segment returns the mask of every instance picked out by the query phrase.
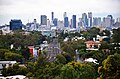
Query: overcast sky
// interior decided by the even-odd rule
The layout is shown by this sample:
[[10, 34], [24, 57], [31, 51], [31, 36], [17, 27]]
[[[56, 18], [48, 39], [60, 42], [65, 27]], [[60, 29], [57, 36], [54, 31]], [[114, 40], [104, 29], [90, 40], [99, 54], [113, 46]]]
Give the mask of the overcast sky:
[[71, 18], [73, 14], [77, 15], [77, 20], [80, 16], [81, 18], [82, 13], [87, 12], [85, 13], [90, 12], [94, 13], [93, 14], [93, 16], [99, 16], [103, 17], [109, 15], [107, 14], [111, 14], [115, 17], [120, 17], [120, 0], [0, 0], [0, 25], [4, 24], [8, 24], [11, 19], [21, 19], [23, 22], [24, 23], [28, 22], [29, 19], [29, 22], [32, 22], [34, 18], [36, 18], [39, 24], [40, 19], [40, 15], [47, 15], [50, 20], [51, 18], [51, 12], [53, 11], [55, 15], [55, 17], [60, 19], [61, 21], [63, 18], [63, 13], [66, 12], [69, 17], [69, 19]]

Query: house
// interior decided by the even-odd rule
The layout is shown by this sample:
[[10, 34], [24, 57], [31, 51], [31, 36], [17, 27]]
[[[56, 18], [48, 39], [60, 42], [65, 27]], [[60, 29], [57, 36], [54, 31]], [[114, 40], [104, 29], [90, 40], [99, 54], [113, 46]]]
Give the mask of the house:
[[12, 66], [16, 63], [18, 62], [15, 61], [0, 61], [0, 76], [1, 74], [1, 69], [2, 71], [3, 67], [7, 67], [6, 68], [10, 66]]
[[101, 42], [96, 41], [98, 42], [94, 41], [90, 40], [92, 41], [87, 41], [85, 42], [86, 46], [87, 49], [85, 50], [98, 50], [101, 44], [99, 43]]

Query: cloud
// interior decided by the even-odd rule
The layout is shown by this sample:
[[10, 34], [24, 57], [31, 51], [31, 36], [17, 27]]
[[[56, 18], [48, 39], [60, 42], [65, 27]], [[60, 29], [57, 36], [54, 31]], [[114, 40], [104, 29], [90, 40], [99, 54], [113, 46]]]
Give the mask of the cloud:
[[[51, 12], [53, 11], [55, 12], [55, 16], [59, 18], [63, 17], [63, 12], [67, 12], [70, 16], [70, 18], [72, 14], [77, 14], [75, 15], [79, 14], [81, 15], [82, 13], [91, 11], [92, 12], [95, 14], [119, 14], [119, 15], [116, 16], [120, 16], [120, 5], [119, 6], [120, 0], [0, 0], [0, 14], [1, 16], [4, 15], [9, 16], [9, 18], [14, 18], [11, 16], [19, 17], [23, 17], [20, 19], [25, 19], [26, 17], [29, 18], [34, 17], [38, 17], [38, 19], [40, 15], [43, 14], [47, 15], [49, 18], [51, 15], [50, 11]], [[3, 18], [7, 18], [4, 16], [3, 16]], [[2, 19], [0, 17], [0, 19], [1, 21]]]

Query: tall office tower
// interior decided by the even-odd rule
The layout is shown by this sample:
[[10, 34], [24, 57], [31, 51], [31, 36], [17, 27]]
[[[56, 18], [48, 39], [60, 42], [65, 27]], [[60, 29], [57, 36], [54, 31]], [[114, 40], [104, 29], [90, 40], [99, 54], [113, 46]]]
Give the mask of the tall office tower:
[[34, 26], [33, 28], [34, 28], [35, 31], [37, 28], [37, 22], [35, 18], [33, 22]]
[[111, 25], [111, 18], [109, 17], [104, 17], [103, 20], [103, 26], [106, 27], [110, 27]]
[[93, 20], [93, 26], [100, 26], [101, 24], [101, 18], [99, 17], [94, 17]]
[[50, 29], [50, 21], [51, 20], [47, 19], [47, 25]]
[[67, 13], [65, 11], [63, 15], [64, 18], [67, 17]]
[[59, 20], [58, 23], [58, 28], [63, 29], [64, 25], [64, 22]]
[[52, 22], [54, 19], [54, 12], [50, 13], [52, 14]]
[[10, 30], [22, 30], [22, 22], [23, 21], [19, 20], [13, 19], [15, 20], [11, 20], [10, 23]]
[[68, 17], [64, 17], [64, 27], [68, 27], [68, 23], [69, 25], [68, 21]]
[[76, 15], [73, 15], [72, 18], [72, 27], [75, 28], [76, 28]]
[[110, 26], [112, 27], [114, 23], [114, 20], [112, 15], [109, 15], [106, 17], [110, 18], [111, 22], [111, 25]]
[[73, 24], [72, 23], [72, 19], [70, 19], [70, 27], [71, 29]]
[[41, 23], [40, 21], [41, 25], [47, 25], [47, 16], [45, 15], [41, 15]]
[[83, 26], [83, 23], [82, 18], [79, 18], [78, 26]]
[[68, 20], [67, 13], [65, 11], [63, 17], [64, 15], [64, 27], [68, 27]]
[[83, 25], [86, 27], [88, 26], [88, 23], [87, 14], [85, 13], [82, 14]]
[[88, 26], [91, 27], [92, 25], [92, 12], [88, 12]]
[[120, 22], [120, 18], [118, 18], [117, 17], [116, 22]]
[[56, 18], [54, 18], [53, 22], [54, 26], [57, 26], [58, 22], [58, 19]]

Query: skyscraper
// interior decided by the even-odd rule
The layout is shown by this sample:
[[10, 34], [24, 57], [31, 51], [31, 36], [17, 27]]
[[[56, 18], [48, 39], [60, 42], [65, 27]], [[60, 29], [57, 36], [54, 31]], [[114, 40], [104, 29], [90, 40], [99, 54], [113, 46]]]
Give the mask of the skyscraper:
[[88, 12], [88, 26], [91, 27], [92, 25], [92, 12]]
[[114, 23], [114, 20], [112, 15], [109, 15], [106, 17], [110, 18], [110, 27], [112, 27]]
[[109, 17], [104, 17], [103, 20], [103, 26], [106, 27], [110, 27], [111, 25], [111, 18]]
[[54, 19], [54, 12], [50, 13], [52, 14], [52, 22]]
[[88, 23], [87, 14], [85, 13], [82, 14], [83, 25], [86, 27], [88, 26]]
[[10, 23], [10, 30], [22, 30], [22, 22], [23, 21], [19, 20], [13, 19], [15, 20], [11, 20]]
[[47, 16], [45, 15], [41, 15], [41, 23], [40, 21], [41, 25], [47, 25]]
[[75, 28], [76, 28], [76, 15], [73, 15], [72, 18], [72, 27]]
[[64, 27], [68, 27], [68, 17], [64, 17]]
[[63, 17], [64, 15], [64, 27], [68, 27], [68, 20], [67, 13], [65, 11]]
[[56, 18], [54, 18], [53, 22], [54, 26], [57, 26], [58, 22], [58, 19]]
[[64, 18], [67, 17], [67, 13], [65, 11], [63, 15]]
[[93, 20], [93, 26], [100, 26], [101, 24], [101, 18], [99, 17], [94, 17]]

